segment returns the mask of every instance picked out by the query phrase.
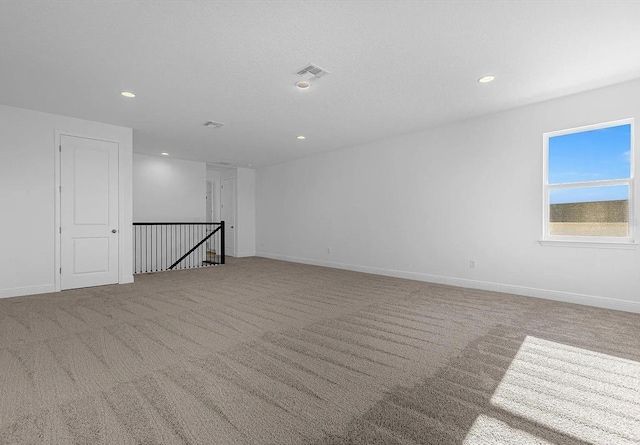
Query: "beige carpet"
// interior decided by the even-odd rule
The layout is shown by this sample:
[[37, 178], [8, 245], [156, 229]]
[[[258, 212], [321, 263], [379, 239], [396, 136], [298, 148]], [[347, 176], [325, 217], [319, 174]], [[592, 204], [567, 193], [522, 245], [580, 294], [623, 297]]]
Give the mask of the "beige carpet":
[[136, 276], [136, 284], [85, 289], [60, 293], [0, 300], [0, 443], [7, 444], [378, 444], [640, 444], [640, 315], [594, 308], [254, 258], [231, 261], [227, 266]]

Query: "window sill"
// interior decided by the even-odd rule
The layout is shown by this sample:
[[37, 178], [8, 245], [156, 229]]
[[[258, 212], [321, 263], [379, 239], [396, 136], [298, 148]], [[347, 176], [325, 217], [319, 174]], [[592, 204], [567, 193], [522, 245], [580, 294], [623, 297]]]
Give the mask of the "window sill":
[[540, 240], [539, 242], [541, 246], [559, 247], [584, 248], [615, 249], [633, 250], [638, 248], [638, 243], [634, 242], [590, 241], [578, 241], [556, 240]]

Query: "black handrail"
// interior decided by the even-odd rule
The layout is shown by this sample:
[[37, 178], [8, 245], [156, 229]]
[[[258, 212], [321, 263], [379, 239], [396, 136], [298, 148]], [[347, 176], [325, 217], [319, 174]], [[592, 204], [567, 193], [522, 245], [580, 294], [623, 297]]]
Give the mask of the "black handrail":
[[[134, 273], [153, 272], [166, 270], [202, 267], [212, 265], [225, 264], [225, 223], [221, 222], [133, 222], [134, 254]], [[203, 247], [206, 242], [207, 246]]]
[[[187, 257], [212, 236], [223, 228], [223, 224], [210, 233], [209, 235], [204, 238], [197, 244], [169, 267], [169, 271], [175, 267], [183, 260]], [[224, 260], [222, 260], [220, 264], [224, 264]]]

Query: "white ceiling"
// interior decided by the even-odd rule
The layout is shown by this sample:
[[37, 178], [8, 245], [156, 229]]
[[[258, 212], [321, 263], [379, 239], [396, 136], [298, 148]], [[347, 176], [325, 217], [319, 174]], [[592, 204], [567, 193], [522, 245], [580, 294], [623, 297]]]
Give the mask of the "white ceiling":
[[[509, 108], [640, 77], [640, 2], [480, 1], [401, 2], [327, 1], [234, 2], [173, 1], [98, 1], [33, 2], [26, 0], [0, 3], [0, 103], [134, 128], [134, 152], [156, 154], [167, 150], [173, 157], [210, 162], [228, 161], [240, 166], [258, 167], [401, 134], [442, 123]], [[310, 62], [332, 72], [305, 91], [295, 89], [296, 72]], [[493, 73], [498, 79], [490, 84], [478, 84], [477, 77]], [[207, 119], [227, 124], [219, 130], [202, 126]], [[122, 89], [136, 92], [136, 99], [124, 99], [119, 93]]]

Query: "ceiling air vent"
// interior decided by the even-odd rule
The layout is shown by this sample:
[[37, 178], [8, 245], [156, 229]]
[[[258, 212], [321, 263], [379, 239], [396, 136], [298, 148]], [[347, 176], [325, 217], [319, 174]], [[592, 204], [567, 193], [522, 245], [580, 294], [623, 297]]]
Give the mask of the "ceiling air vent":
[[234, 168], [237, 166], [236, 165], [230, 162], [224, 161], [221, 161], [217, 162], [208, 162], [207, 165], [209, 166], [216, 167], [219, 169], [223, 169]]
[[309, 63], [306, 67], [298, 71], [297, 74], [307, 80], [313, 80], [318, 79], [330, 73], [327, 71], [317, 66]]
[[224, 126], [224, 124], [219, 122], [212, 121], [208, 121], [204, 123], [204, 126], [208, 127], [217, 128], [215, 129], [220, 128]]

